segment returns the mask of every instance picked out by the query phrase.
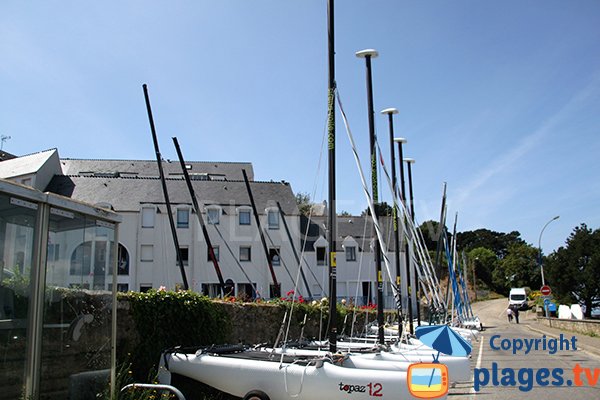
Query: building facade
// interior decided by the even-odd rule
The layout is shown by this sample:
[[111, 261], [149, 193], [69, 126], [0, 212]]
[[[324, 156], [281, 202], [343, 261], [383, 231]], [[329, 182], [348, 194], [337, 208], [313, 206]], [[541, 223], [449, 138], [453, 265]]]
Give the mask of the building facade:
[[[200, 207], [200, 216], [195, 213], [179, 162], [162, 161], [172, 209], [167, 210], [155, 161], [139, 160], [106, 160], [60, 159], [56, 148], [31, 155], [0, 161], [0, 177], [117, 212], [123, 218], [119, 228], [117, 288], [121, 291], [184, 287], [169, 223], [168, 211], [174, 218], [182, 261], [190, 289], [212, 296], [220, 296], [220, 285], [216, 269], [208, 254], [208, 247], [202, 231], [201, 216], [212, 244], [225, 285], [226, 294], [251, 298], [284, 295], [292, 290], [306, 298], [318, 298], [327, 295], [329, 278], [326, 218], [321, 215], [310, 219], [299, 214], [295, 196], [289, 183], [255, 181], [252, 164], [240, 162], [190, 162], [185, 165]], [[339, 217], [337, 223], [337, 292], [339, 297], [359, 305], [376, 303], [376, 279], [370, 217]], [[109, 289], [112, 281], [107, 275], [105, 249], [111, 245], [99, 235], [81, 239], [76, 249], [49, 248], [49, 254], [70, 253], [60, 255], [72, 261], [64, 278], [69, 284], [92, 289]], [[394, 247], [390, 221], [383, 218], [383, 227], [388, 239], [391, 279], [382, 263], [386, 307], [394, 307], [391, 284], [395, 279]], [[256, 209], [258, 224], [244, 178], [245, 171]], [[70, 282], [70, 276], [78, 276], [77, 281]], [[400, 258], [403, 271], [404, 256], [403, 252]]]

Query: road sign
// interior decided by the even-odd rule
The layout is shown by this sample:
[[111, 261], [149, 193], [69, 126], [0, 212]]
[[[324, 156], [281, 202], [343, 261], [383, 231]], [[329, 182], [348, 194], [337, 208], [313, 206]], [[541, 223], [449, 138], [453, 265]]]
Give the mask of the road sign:
[[551, 288], [547, 285], [543, 285], [540, 290], [541, 294], [545, 296], [549, 296], [551, 293]]
[[544, 304], [547, 308], [549, 303], [550, 305], [550, 299], [544, 299]]

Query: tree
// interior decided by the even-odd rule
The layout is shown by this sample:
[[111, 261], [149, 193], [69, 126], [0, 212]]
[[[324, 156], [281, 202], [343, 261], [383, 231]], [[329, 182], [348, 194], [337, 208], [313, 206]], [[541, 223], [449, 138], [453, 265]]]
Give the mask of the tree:
[[[429, 220], [422, 223], [419, 227], [424, 239], [426, 248], [430, 251], [434, 251], [437, 249], [437, 245], [440, 235], [440, 223], [433, 220]], [[449, 239], [451, 238], [449, 235]]]
[[600, 301], [600, 229], [590, 230], [586, 224], [580, 224], [570, 235], [566, 242], [566, 247], [560, 247], [547, 258], [544, 267], [547, 282], [553, 289], [554, 295], [562, 302], [568, 303], [573, 302], [582, 302], [585, 306], [585, 314], [587, 318], [591, 318], [591, 312], [595, 302]]
[[508, 245], [507, 253], [503, 258], [498, 260], [498, 264], [492, 274], [492, 281], [496, 290], [501, 293], [508, 295], [510, 288], [517, 287], [540, 287], [541, 283], [541, 278], [537, 262], [537, 249], [525, 243], [514, 242]]
[[[378, 216], [392, 216], [393, 214], [393, 207], [388, 204], [386, 203], [388, 202], [383, 202], [376, 204], [375, 207]], [[366, 216], [371, 215], [369, 207], [367, 207], [361, 214], [361, 216]]]
[[496, 254], [490, 249], [483, 247], [477, 247], [467, 253], [468, 259], [471, 266], [475, 268], [476, 279], [485, 283], [490, 288], [494, 287], [492, 277], [493, 277], [493, 273], [496, 268], [498, 261]]
[[298, 208], [301, 215], [305, 215], [306, 216], [310, 215], [310, 212], [311, 208], [314, 204], [310, 199], [310, 195], [307, 193], [300, 192], [295, 195]]
[[353, 216], [347, 211], [343, 210], [337, 214], [339, 215], [337, 216], [342, 217], [348, 217]]
[[484, 247], [493, 251], [499, 259], [505, 257], [511, 244], [525, 244], [524, 240], [520, 238], [520, 233], [517, 231], [506, 233], [497, 232], [486, 229], [476, 229], [478, 230], [461, 232], [457, 234], [457, 241], [459, 249], [467, 251], [467, 252], [478, 247]]

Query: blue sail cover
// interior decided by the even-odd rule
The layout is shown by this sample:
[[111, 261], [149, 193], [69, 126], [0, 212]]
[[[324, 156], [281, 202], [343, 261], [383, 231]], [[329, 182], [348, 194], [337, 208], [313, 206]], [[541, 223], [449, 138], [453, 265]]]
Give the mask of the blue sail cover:
[[431, 347], [439, 352], [453, 356], [466, 356], [472, 352], [472, 345], [464, 339], [447, 325], [430, 325], [428, 326], [421, 326], [417, 327], [415, 333], [418, 339], [426, 345]]

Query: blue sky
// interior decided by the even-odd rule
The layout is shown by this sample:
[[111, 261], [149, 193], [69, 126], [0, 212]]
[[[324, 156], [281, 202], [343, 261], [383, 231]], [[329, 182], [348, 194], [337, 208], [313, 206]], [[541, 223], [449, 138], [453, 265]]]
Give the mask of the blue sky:
[[[4, 145], [4, 150], [21, 155], [57, 146], [62, 157], [88, 158], [150, 159], [154, 156], [141, 85], [148, 84], [163, 157], [177, 159], [170, 138], [177, 135], [187, 160], [252, 161], [257, 180], [288, 180], [296, 192], [311, 193], [317, 201], [327, 198], [325, 157], [319, 167], [326, 121], [327, 53], [325, 0], [115, 1], [94, 2], [72, 1], [25, 2], [8, 0], [0, 2], [0, 134], [12, 136]], [[387, 121], [378, 111], [393, 106], [401, 112], [394, 119], [396, 135], [408, 138], [404, 156], [416, 158], [413, 172], [417, 220], [438, 219], [443, 181], [448, 183], [449, 218], [459, 212], [459, 231], [483, 227], [502, 232], [518, 230], [526, 241], [537, 246], [540, 230], [555, 214], [561, 217], [545, 230], [542, 245], [546, 253], [562, 245], [574, 227], [583, 222], [599, 229], [600, 77], [600, 1], [430, 1], [338, 0], [336, 7], [336, 74], [340, 94], [363, 160], [368, 160], [368, 134], [364, 62], [353, 54], [364, 48], [376, 48], [381, 55], [373, 61], [376, 128], [385, 157], [389, 154]], [[360, 212], [366, 205], [342, 121], [338, 114], [338, 211]], [[380, 196], [390, 202], [386, 189]]]

